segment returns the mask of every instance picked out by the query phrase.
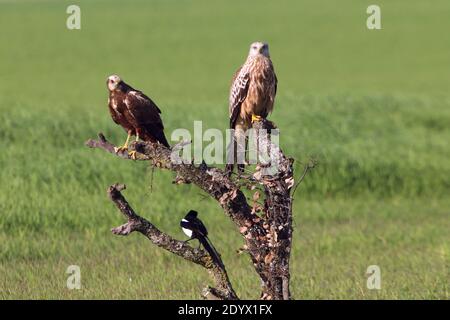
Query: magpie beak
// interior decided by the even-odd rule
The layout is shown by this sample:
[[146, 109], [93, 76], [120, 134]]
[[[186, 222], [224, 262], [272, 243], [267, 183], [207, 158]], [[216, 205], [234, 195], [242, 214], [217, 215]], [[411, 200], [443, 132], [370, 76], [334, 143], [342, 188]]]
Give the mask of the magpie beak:
[[224, 266], [217, 252], [208, 238], [208, 232], [205, 226], [201, 220], [197, 217], [198, 213], [194, 210], [190, 210], [184, 218], [180, 221], [180, 225], [183, 231], [189, 238], [186, 242], [196, 238], [202, 245], [211, 257], [215, 263], [222, 267]]

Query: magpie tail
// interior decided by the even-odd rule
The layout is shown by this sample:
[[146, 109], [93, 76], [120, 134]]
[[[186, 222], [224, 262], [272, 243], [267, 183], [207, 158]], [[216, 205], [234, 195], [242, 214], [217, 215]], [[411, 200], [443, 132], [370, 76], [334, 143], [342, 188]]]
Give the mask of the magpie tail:
[[198, 239], [199, 241], [211, 257], [216, 264], [223, 268], [224, 268], [224, 266], [220, 257], [216, 250], [210, 241], [207, 237], [199, 237]]

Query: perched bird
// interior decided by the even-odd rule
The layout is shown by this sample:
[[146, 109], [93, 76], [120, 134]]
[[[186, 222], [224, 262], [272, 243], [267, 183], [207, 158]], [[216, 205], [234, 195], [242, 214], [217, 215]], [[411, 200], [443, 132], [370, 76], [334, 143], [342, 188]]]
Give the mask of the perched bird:
[[180, 225], [183, 231], [190, 239], [185, 242], [196, 239], [200, 242], [216, 264], [217, 264], [223, 267], [220, 257], [207, 236], [208, 232], [201, 220], [197, 217], [198, 213], [194, 210], [190, 210], [184, 218], [180, 221]]
[[[145, 141], [158, 142], [169, 148], [170, 147], [164, 134], [164, 127], [160, 115], [161, 111], [155, 103], [148, 97], [140, 91], [136, 90], [127, 84], [117, 75], [112, 75], [107, 78], [107, 87], [109, 91], [109, 96], [108, 103], [111, 116], [115, 123], [119, 124], [124, 128], [128, 135], [125, 143], [122, 147], [116, 148], [116, 152], [127, 151], [129, 142], [131, 136], [136, 136], [136, 142], [140, 138]], [[134, 150], [129, 153], [134, 159], [136, 154]]]
[[[272, 62], [270, 58], [268, 43], [256, 42], [251, 44], [249, 53], [245, 62], [234, 74], [230, 90], [229, 101], [229, 108], [230, 128], [235, 130], [234, 135], [233, 147], [235, 148], [234, 154], [235, 160], [228, 160], [227, 171], [231, 174], [236, 157], [237, 149], [237, 141], [245, 141], [245, 131], [252, 127], [252, 123], [266, 118], [273, 108], [275, 98], [277, 90], [277, 79]], [[243, 164], [238, 164], [239, 171], [243, 171]], [[245, 152], [245, 146], [241, 146], [240, 150]]]

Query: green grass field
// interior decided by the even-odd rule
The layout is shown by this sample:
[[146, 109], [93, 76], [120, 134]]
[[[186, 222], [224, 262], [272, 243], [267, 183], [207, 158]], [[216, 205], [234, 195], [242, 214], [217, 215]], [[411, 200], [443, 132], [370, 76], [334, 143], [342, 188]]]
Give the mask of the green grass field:
[[[103, 152], [86, 148], [83, 143], [100, 131], [117, 144], [125, 139], [124, 131], [111, 121], [107, 108], [106, 76], [118, 72], [126, 81], [153, 97], [162, 109], [168, 137], [174, 128], [192, 128], [194, 120], [202, 120], [204, 128], [227, 128], [228, 87], [234, 70], [244, 61], [250, 42], [261, 39], [269, 42], [279, 82], [275, 111], [270, 118], [281, 128], [281, 147], [296, 160], [297, 177], [310, 156], [319, 160], [319, 165], [306, 179], [296, 194], [294, 248], [292, 256], [292, 289], [295, 299], [449, 299], [450, 209], [450, 43], [448, 39], [450, 4], [447, 0], [435, 0], [432, 5], [419, 0], [377, 1], [382, 10], [382, 30], [370, 31], [366, 29], [366, 9], [373, 1], [358, 0], [328, 1], [162, 1], [77, 1], [81, 8], [82, 30], [70, 31], [65, 28], [69, 1], [0, 1], [0, 222], [0, 299], [121, 299], [197, 299], [209, 278], [204, 270], [157, 248], [138, 233], [125, 238], [114, 236], [109, 229], [123, 223], [123, 218], [106, 196], [106, 188], [117, 181], [128, 185], [125, 195], [137, 212], [180, 240], [184, 237], [177, 224], [189, 209], [197, 209], [210, 231], [212, 241], [221, 252], [237, 293], [243, 298], [258, 298], [258, 280], [247, 257], [234, 253], [243, 243], [238, 233], [213, 200], [204, 199], [200, 190], [190, 185], [174, 186], [170, 172], [155, 171], [151, 190], [151, 172], [145, 163], [124, 161]], [[80, 265], [82, 277], [82, 290], [66, 289], [67, 266]], [[368, 265], [379, 265], [382, 277], [382, 290], [366, 289]]]

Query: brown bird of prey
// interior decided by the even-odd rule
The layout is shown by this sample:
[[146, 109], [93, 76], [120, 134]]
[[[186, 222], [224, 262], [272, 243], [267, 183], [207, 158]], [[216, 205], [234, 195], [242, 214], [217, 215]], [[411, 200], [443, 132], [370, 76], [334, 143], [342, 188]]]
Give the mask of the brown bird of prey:
[[[251, 128], [254, 121], [259, 121], [266, 118], [272, 111], [277, 90], [277, 79], [269, 53], [268, 43], [256, 42], [251, 44], [249, 53], [245, 62], [234, 74], [230, 90], [229, 101], [229, 106], [230, 128], [235, 130], [235, 136], [234, 145], [236, 158], [237, 141], [242, 141], [242, 136], [247, 129]], [[233, 170], [233, 164], [228, 160], [227, 170], [230, 175]], [[239, 171], [243, 171], [243, 164], [238, 164]]]
[[[168, 143], [164, 134], [164, 127], [160, 116], [161, 111], [155, 103], [147, 96], [140, 91], [136, 90], [127, 84], [117, 75], [112, 75], [107, 78], [107, 85], [109, 92], [109, 96], [108, 103], [111, 116], [115, 123], [119, 124], [124, 128], [128, 135], [125, 143], [122, 147], [116, 148], [116, 152], [127, 151], [129, 142], [131, 136], [136, 136], [136, 142], [140, 138], [144, 141], [158, 142], [167, 147], [170, 148]], [[135, 151], [129, 153], [133, 158], [137, 157]]]

